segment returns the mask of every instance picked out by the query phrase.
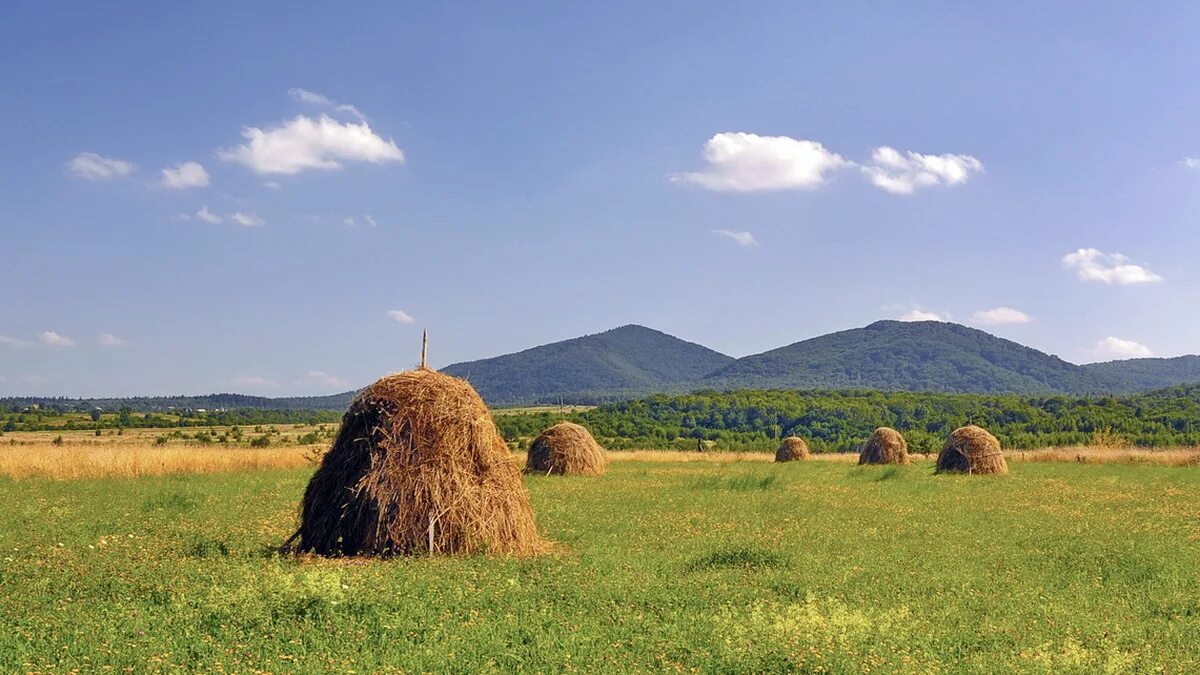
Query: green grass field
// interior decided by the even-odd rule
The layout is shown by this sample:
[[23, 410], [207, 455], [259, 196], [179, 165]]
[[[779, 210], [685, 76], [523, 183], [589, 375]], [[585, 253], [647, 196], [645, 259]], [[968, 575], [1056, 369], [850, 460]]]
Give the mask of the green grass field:
[[215, 671], [738, 671], [1194, 672], [1200, 668], [1200, 474], [1189, 468], [1016, 463], [1010, 477], [934, 477], [927, 463], [905, 468], [862, 468], [831, 462], [796, 464], [619, 462], [604, 479], [528, 477], [540, 524], [560, 546], [557, 554], [529, 560], [472, 558], [371, 561], [280, 558], [272, 551], [291, 531], [307, 471], [291, 471], [69, 482], [0, 480], [0, 670], [4, 672], [185, 669]]

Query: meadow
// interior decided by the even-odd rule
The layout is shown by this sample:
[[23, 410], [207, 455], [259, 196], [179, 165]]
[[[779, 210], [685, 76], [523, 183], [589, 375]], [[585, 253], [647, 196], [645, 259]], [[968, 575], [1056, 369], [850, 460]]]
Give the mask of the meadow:
[[[1113, 456], [1117, 463], [1091, 463], [1100, 452], [1077, 448], [1043, 462], [1014, 454], [1011, 475], [999, 477], [935, 476], [927, 459], [906, 467], [857, 467], [842, 454], [820, 461], [775, 465], [756, 453], [689, 455], [662, 452], [616, 453], [609, 474], [601, 478], [526, 477], [540, 525], [556, 543], [555, 553], [531, 559], [429, 558], [371, 561], [281, 557], [275, 550], [297, 524], [296, 506], [312, 467], [301, 462], [305, 448], [291, 448], [291, 464], [246, 468], [177, 467], [163, 475], [100, 478], [0, 477], [0, 655], [0, 672], [200, 669], [206, 671], [509, 671], [1182, 672], [1200, 670], [1200, 477], [1195, 469]], [[28, 454], [68, 446], [4, 446], [0, 455]], [[228, 452], [284, 452], [286, 448], [241, 449]], [[145, 453], [180, 450], [146, 445]]]

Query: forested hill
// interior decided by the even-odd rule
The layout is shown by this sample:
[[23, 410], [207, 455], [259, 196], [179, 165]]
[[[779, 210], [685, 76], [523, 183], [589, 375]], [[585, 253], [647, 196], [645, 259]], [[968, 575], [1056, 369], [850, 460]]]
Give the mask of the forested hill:
[[1108, 388], [1116, 392], [1137, 392], [1183, 384], [1200, 382], [1200, 356], [1190, 355], [1171, 358], [1144, 358], [1088, 364], [1081, 366], [1105, 383]]
[[512, 354], [476, 361], [455, 364], [444, 368], [443, 372], [467, 379], [490, 404], [556, 402], [560, 396], [574, 403], [606, 398], [628, 398], [632, 395], [657, 392], [684, 391], [709, 373], [733, 361], [731, 357], [658, 331], [637, 325], [628, 325], [604, 332], [545, 345]]
[[868, 389], [916, 391], [1037, 393], [1041, 392], [1086, 393], [1107, 391], [1107, 387], [1098, 377], [1083, 368], [1037, 350], [962, 325], [933, 321], [917, 322], [879, 321], [865, 327], [824, 335], [739, 360], [709, 375], [698, 385], [718, 389], [756, 389], [779, 388], [804, 389]]

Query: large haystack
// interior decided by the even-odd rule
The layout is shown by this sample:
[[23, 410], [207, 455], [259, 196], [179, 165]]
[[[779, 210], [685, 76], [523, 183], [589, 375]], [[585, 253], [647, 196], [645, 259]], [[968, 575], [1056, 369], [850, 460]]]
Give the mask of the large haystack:
[[998, 439], [985, 429], [974, 425], [968, 425], [957, 429], [951, 433], [938, 457], [936, 467], [936, 472], [958, 472], [974, 474], [1008, 474], [1008, 468]]
[[890, 427], [880, 427], [875, 430], [872, 436], [864, 445], [860, 453], [859, 464], [910, 464], [907, 443], [900, 433]]
[[547, 547], [539, 534], [519, 470], [482, 399], [466, 381], [423, 368], [386, 376], [357, 395], [344, 418], [337, 438], [310, 481], [304, 496], [296, 551], [328, 555], [366, 555], [482, 553], [528, 555]]
[[535, 438], [529, 449], [525, 470], [528, 473], [595, 476], [603, 475], [607, 469], [607, 456], [604, 448], [597, 443], [591, 434], [585, 427], [569, 422], [560, 422], [545, 430]]
[[796, 436], [788, 436], [782, 440], [781, 444], [777, 450], [775, 458], [775, 462], [783, 462], [807, 460], [810, 455], [809, 446], [805, 440]]

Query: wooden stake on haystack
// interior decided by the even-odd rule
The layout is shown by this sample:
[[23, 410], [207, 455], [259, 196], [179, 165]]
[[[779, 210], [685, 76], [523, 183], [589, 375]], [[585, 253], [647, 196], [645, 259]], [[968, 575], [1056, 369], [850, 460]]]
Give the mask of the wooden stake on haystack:
[[427, 330], [423, 330], [423, 335], [420, 366], [423, 370], [427, 368], [428, 335]]

